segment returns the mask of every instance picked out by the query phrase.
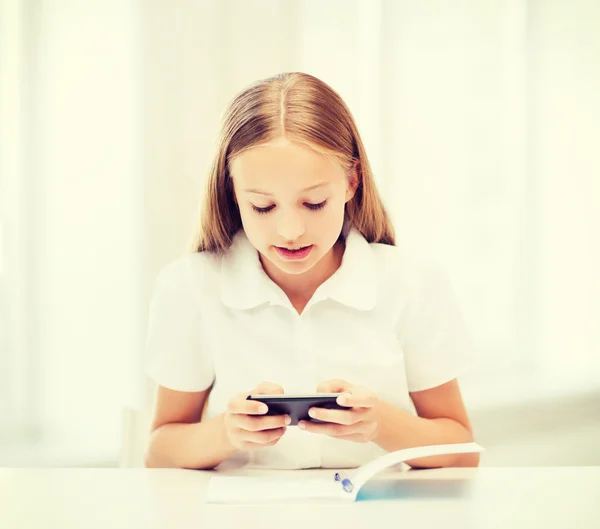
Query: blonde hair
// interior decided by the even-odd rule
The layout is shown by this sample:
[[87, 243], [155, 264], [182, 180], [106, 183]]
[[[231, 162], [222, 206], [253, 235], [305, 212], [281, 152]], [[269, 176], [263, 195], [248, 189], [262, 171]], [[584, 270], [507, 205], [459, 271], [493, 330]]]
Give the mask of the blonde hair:
[[368, 241], [395, 245], [394, 230], [374, 183], [372, 173], [362, 141], [351, 113], [340, 96], [324, 82], [308, 74], [294, 72], [284, 73], [256, 82], [240, 93], [231, 101], [223, 117], [216, 155], [209, 173], [200, 223], [192, 244], [193, 251], [223, 253], [230, 247], [234, 236], [243, 226], [235, 198], [229, 165], [233, 158], [246, 150], [283, 136], [327, 156], [333, 156], [348, 172], [356, 165], [359, 182], [355, 195], [346, 205], [346, 216]]

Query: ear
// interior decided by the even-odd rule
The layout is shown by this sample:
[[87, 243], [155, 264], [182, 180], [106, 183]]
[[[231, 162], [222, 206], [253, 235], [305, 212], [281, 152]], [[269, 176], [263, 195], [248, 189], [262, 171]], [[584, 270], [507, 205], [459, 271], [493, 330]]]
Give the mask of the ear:
[[360, 160], [355, 160], [348, 176], [348, 182], [346, 194], [346, 202], [350, 201], [353, 198], [360, 183]]

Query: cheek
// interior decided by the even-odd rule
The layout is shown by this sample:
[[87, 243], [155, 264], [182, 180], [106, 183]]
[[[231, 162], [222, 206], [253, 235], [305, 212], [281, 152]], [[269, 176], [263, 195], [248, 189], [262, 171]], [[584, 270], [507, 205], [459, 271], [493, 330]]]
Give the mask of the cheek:
[[317, 244], [323, 250], [329, 249], [337, 240], [342, 229], [344, 220], [344, 208], [336, 204], [329, 204], [321, 213], [311, 214], [308, 216], [306, 228], [307, 234], [313, 244]]
[[343, 226], [345, 209], [345, 202], [338, 200], [337, 201], [328, 205], [328, 206], [319, 220], [319, 226], [323, 231], [325, 236], [325, 232], [330, 236], [332, 232], [337, 232], [333, 235], [337, 237]]
[[257, 246], [263, 241], [267, 240], [271, 231], [271, 226], [272, 222], [269, 215], [260, 215], [258, 214], [250, 208], [240, 208], [240, 212], [243, 228], [250, 240]]

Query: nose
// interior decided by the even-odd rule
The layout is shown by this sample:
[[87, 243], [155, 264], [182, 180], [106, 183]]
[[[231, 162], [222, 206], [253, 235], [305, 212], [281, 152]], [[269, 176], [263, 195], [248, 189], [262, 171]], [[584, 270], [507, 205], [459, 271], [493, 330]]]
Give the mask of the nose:
[[281, 212], [277, 221], [277, 232], [285, 241], [295, 241], [305, 233], [305, 224], [301, 214], [293, 212]]

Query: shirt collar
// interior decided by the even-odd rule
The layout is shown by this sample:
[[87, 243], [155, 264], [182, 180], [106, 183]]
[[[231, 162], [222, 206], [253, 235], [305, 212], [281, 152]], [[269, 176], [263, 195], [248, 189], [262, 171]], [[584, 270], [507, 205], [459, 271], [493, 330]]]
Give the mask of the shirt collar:
[[221, 281], [220, 290], [222, 302], [230, 308], [244, 310], [256, 307], [274, 300], [274, 290], [275, 285], [266, 274], [263, 269], [260, 261], [258, 252], [250, 242], [244, 231], [240, 230], [234, 237], [231, 247], [222, 258], [221, 267]]
[[[290, 305], [282, 290], [265, 274], [259, 256], [242, 229], [235, 236], [229, 251], [223, 256], [221, 266], [221, 282], [220, 289], [222, 302], [227, 306], [234, 309], [247, 310], [267, 303], [271, 304]], [[326, 299], [330, 299], [354, 309], [367, 311], [374, 309], [376, 302], [375, 260], [372, 249], [361, 233], [352, 226], [344, 230], [346, 242], [342, 263], [337, 271], [317, 289], [307, 307]]]

